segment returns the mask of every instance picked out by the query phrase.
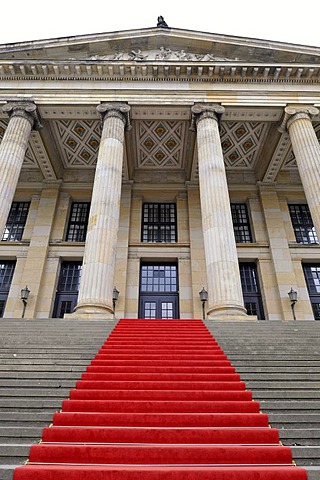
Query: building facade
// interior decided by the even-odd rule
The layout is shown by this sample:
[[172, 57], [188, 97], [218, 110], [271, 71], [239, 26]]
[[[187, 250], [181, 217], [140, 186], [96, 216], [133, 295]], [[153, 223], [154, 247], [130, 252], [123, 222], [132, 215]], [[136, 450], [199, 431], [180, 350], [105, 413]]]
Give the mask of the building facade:
[[[299, 294], [295, 312], [298, 320], [320, 319], [320, 249], [316, 235], [320, 230], [320, 52], [318, 48], [160, 27], [21, 43], [0, 46], [0, 197], [1, 201], [0, 228], [3, 234], [0, 244], [0, 315], [6, 317], [20, 318], [23, 306], [20, 291], [27, 285], [30, 292], [25, 311], [27, 318], [70, 317], [89, 318], [186, 318], [203, 317], [199, 292], [204, 288], [209, 293], [204, 312], [208, 319], [248, 319], [293, 320], [292, 309], [288, 294], [291, 288]], [[114, 299], [114, 287], [119, 291], [118, 301]]]

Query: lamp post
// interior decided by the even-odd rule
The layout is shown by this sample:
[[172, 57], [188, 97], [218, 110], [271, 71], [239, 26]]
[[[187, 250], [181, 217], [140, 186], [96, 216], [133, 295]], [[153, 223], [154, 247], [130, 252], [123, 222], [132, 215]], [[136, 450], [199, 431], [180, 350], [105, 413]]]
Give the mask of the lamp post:
[[288, 293], [289, 299], [290, 299], [293, 316], [293, 319], [296, 320], [295, 309], [295, 305], [297, 301], [297, 292], [293, 290], [292, 286], [291, 289]]
[[204, 286], [200, 292], [199, 292], [201, 303], [202, 301], [202, 308], [203, 320], [205, 320], [205, 304], [208, 300], [208, 293], [205, 289]]
[[23, 303], [22, 319], [23, 318], [24, 318], [26, 308], [28, 299], [30, 292], [30, 291], [27, 286], [25, 288], [21, 289], [21, 299]]
[[115, 311], [116, 303], [118, 299], [119, 295], [120, 292], [118, 291], [116, 287], [114, 287], [113, 290], [113, 298], [112, 296], [113, 304], [113, 309], [114, 319], [115, 317]]

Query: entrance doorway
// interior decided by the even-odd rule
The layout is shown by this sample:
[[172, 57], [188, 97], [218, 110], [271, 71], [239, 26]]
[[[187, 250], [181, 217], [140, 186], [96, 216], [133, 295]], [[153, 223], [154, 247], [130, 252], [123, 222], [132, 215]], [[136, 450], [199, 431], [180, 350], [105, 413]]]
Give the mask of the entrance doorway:
[[141, 264], [140, 275], [140, 289], [139, 312], [139, 318], [152, 319], [174, 319], [179, 318], [179, 305], [178, 282], [178, 273], [177, 264], [171, 263], [145, 263]]
[[53, 318], [63, 318], [65, 314], [73, 313], [75, 307], [77, 303], [78, 294], [81, 274], [82, 266], [82, 262], [78, 261], [72, 261], [68, 262], [62, 262], [61, 267], [57, 291], [53, 313]]

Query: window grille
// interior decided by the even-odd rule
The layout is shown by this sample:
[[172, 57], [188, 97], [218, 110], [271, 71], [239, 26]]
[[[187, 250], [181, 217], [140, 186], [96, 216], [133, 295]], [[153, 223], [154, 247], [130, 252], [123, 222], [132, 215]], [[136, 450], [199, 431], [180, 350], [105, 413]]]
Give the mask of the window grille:
[[142, 231], [142, 242], [153, 243], [175, 243], [177, 239], [176, 205], [173, 203], [145, 203], [143, 206]]
[[13, 202], [11, 207], [5, 228], [3, 233], [2, 240], [5, 241], [21, 241], [22, 237], [25, 226], [28, 213], [29, 212], [30, 202]]
[[252, 243], [252, 238], [249, 221], [248, 213], [246, 204], [231, 204], [231, 209], [233, 224], [234, 232], [236, 243]]
[[298, 204], [294, 205], [289, 205], [289, 210], [293, 228], [295, 233], [296, 241], [303, 244], [314, 244], [318, 243], [317, 235], [315, 230], [308, 205], [304, 204], [301, 205]]
[[89, 214], [90, 207], [90, 203], [86, 202], [74, 202], [71, 207], [71, 209], [66, 239], [69, 242], [85, 242], [86, 237]]

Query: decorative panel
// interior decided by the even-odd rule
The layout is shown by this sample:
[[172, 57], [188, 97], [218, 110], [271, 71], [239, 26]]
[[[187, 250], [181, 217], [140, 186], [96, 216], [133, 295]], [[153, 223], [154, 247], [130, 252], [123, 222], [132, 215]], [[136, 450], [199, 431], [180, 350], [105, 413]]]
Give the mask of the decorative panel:
[[253, 168], [258, 158], [258, 155], [269, 127], [269, 124], [265, 122], [222, 122], [220, 136], [221, 134], [221, 142], [226, 168], [238, 169], [240, 168], [249, 169]]
[[96, 163], [100, 143], [101, 131], [100, 121], [96, 120], [78, 120], [60, 120], [52, 122], [54, 132], [57, 138], [57, 143], [61, 153], [65, 168], [92, 168]]
[[184, 153], [187, 126], [189, 122], [169, 120], [144, 120], [142, 121], [137, 121], [135, 125], [135, 133], [137, 149], [136, 167], [147, 169], [155, 168], [178, 169], [183, 168], [185, 164]]

